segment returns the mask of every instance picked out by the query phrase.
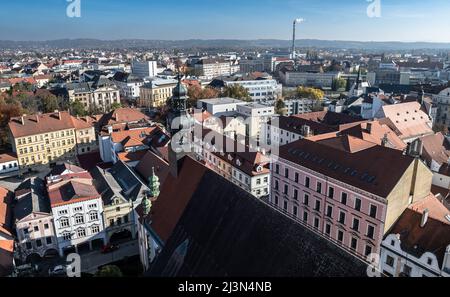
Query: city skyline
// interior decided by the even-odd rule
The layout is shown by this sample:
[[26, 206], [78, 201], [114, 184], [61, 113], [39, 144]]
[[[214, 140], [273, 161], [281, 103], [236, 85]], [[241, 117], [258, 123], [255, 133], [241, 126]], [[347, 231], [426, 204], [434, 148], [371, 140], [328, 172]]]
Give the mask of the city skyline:
[[[97, 0], [99, 1], [80, 0], [81, 17], [68, 18], [66, 11], [71, 2], [60, 0], [52, 0], [34, 1], [20, 0], [3, 4], [0, 22], [0, 40], [29, 41], [88, 38], [106, 40], [131, 39], [162, 40], [215, 39], [240, 39], [244, 40], [267, 39], [290, 40], [292, 21], [299, 17], [305, 18], [305, 22], [299, 25], [297, 39], [306, 39], [364, 41], [436, 42], [442, 43], [450, 42], [450, 33], [435, 29], [450, 27], [450, 20], [444, 16], [450, 7], [448, 1], [436, 0], [433, 7], [422, 1], [415, 0], [405, 1], [395, 1], [381, 0], [380, 17], [369, 17], [367, 9], [371, 2], [360, 0], [331, 1], [291, 0], [249, 0], [242, 3], [234, 0], [218, 3], [204, 0], [152, 2], [146, 3], [139, 1]], [[33, 26], [29, 23], [30, 14], [35, 17]]]

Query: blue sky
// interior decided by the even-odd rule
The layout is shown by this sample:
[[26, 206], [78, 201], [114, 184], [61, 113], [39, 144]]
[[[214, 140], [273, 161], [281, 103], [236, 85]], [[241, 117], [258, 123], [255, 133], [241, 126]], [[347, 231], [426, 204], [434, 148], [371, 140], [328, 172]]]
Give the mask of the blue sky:
[[298, 27], [298, 38], [306, 38], [334, 40], [383, 41], [415, 41], [450, 42], [450, 0], [381, 0], [381, 18], [368, 18], [366, 11], [369, 0], [81, 0], [81, 18], [69, 18], [66, 14], [67, 0], [0, 0], [0, 39], [17, 40], [45, 40], [65, 38], [88, 38], [111, 39], [133, 38], [152, 39], [259, 39], [291, 39], [292, 19], [302, 16], [306, 21]]

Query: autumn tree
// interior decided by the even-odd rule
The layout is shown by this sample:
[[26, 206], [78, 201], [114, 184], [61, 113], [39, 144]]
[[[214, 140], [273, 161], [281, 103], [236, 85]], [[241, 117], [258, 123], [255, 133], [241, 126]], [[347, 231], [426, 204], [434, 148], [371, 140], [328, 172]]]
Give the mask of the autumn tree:
[[247, 89], [240, 85], [236, 84], [235, 85], [227, 86], [223, 92], [223, 97], [228, 97], [237, 99], [245, 101], [252, 101], [251, 97]]
[[188, 105], [191, 107], [195, 107], [197, 101], [203, 99], [208, 99], [215, 98], [219, 97], [219, 93], [220, 92], [215, 89], [207, 87], [203, 89], [198, 85], [193, 85], [188, 88], [188, 98], [189, 96]]
[[0, 100], [0, 142], [2, 146], [6, 144], [8, 142], [7, 127], [9, 122], [11, 118], [20, 116], [23, 114], [23, 110], [19, 102], [11, 103], [7, 103], [3, 100]]
[[317, 100], [322, 100], [324, 97], [324, 93], [323, 91], [319, 89], [306, 87], [301, 86], [297, 88], [297, 95], [301, 98], [305, 98]]

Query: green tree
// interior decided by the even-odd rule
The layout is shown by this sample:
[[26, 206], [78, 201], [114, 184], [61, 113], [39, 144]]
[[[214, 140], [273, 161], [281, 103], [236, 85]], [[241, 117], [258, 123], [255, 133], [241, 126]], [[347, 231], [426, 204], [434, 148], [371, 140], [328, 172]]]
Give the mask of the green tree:
[[249, 101], [248, 102], [252, 100], [250, 95], [247, 89], [240, 85], [234, 85], [226, 87], [222, 95], [224, 96], [222, 97], [229, 97], [245, 101]]
[[100, 270], [99, 269], [95, 275], [97, 277], [123, 277], [123, 275], [120, 269], [120, 268], [115, 265], [105, 265], [107, 266], [103, 266]]
[[285, 115], [286, 111], [287, 111], [286, 106], [283, 100], [277, 100], [275, 106], [275, 112], [280, 115]]
[[114, 102], [116, 103], [111, 104], [111, 110], [114, 110], [122, 107], [121, 103]]
[[38, 96], [42, 104], [42, 111], [45, 113], [49, 113], [59, 109], [58, 98], [55, 96], [51, 94], [44, 94], [46, 95]]
[[297, 95], [301, 98], [305, 98], [317, 100], [322, 100], [324, 96], [324, 92], [323, 91], [319, 89], [306, 87], [301, 86], [297, 88]]
[[333, 79], [332, 86], [332, 90], [335, 91], [341, 90], [346, 88], [347, 82], [346, 80], [341, 78], [336, 78], [338, 79]]
[[3, 100], [0, 100], [0, 143], [1, 145], [5, 145], [8, 141], [7, 127], [9, 122], [11, 118], [21, 116], [24, 112], [20, 103], [16, 102], [12, 103], [8, 103]]
[[87, 115], [87, 113], [81, 101], [77, 100], [70, 102], [70, 108], [69, 106], [70, 112], [73, 116], [83, 116]]

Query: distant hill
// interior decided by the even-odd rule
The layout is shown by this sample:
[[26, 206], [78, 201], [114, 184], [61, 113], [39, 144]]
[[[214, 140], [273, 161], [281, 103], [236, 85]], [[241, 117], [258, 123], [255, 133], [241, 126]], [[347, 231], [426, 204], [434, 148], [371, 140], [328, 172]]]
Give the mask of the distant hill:
[[[265, 48], [289, 48], [292, 42], [288, 40], [262, 39], [254, 40], [240, 40], [226, 39], [204, 40], [199, 39], [181, 40], [152, 40], [134, 39], [112, 40], [84, 39], [59, 39], [61, 40], [38, 41], [16, 41], [0, 40], [0, 49], [11, 48], [20, 48], [27, 49], [48, 47], [49, 48], [63, 49], [72, 48], [80, 49], [85, 48], [115, 48], [119, 49], [128, 48], [152, 48], [156, 49], [163, 48]], [[297, 47], [308, 47], [338, 49], [355, 49], [378, 50], [401, 50], [424, 49], [450, 49], [450, 43], [407, 42], [370, 42], [348, 41], [321, 40], [311, 39], [302, 39], [297, 41]]]

